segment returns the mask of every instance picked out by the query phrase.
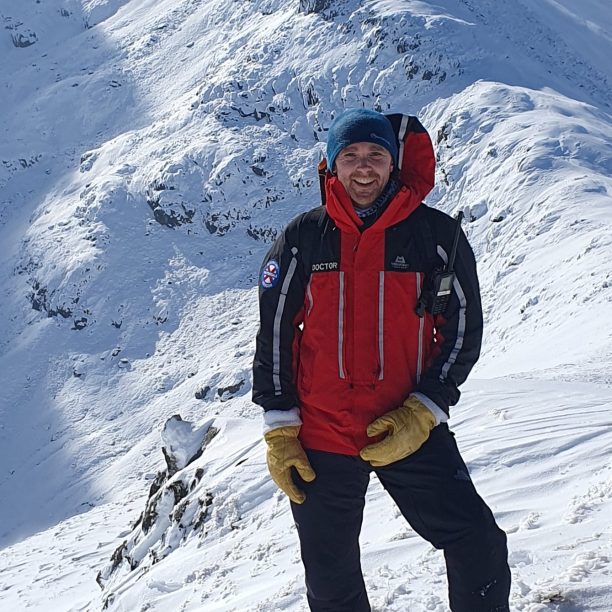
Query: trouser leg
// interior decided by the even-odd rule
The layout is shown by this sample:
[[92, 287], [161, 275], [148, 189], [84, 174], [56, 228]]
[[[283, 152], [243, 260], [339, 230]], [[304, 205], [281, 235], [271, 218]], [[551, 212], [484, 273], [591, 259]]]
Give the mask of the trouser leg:
[[418, 533], [436, 547], [444, 550], [448, 576], [450, 607], [453, 612], [507, 612], [510, 586], [510, 573], [507, 561], [506, 534], [498, 527], [489, 508], [476, 492], [455, 442], [453, 435], [443, 423], [433, 430], [430, 438], [419, 451], [403, 460], [375, 470], [381, 482], [390, 494], [409, 523]]
[[300, 540], [301, 554], [305, 570], [308, 603], [312, 612], [371, 612], [363, 579], [360, 560], [359, 538], [362, 522], [366, 491], [369, 480], [369, 470], [359, 458], [319, 451], [306, 451], [317, 478], [311, 483], [304, 482], [294, 473], [295, 482], [306, 492], [306, 501], [300, 505], [292, 503], [291, 507]]

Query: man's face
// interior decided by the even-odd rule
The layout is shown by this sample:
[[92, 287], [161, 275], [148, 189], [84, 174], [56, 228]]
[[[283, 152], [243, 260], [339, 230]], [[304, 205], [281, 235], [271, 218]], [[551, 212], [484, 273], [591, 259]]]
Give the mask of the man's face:
[[389, 179], [393, 166], [391, 154], [383, 147], [374, 143], [360, 142], [348, 146], [341, 150], [335, 161], [335, 167], [337, 176], [356, 206], [360, 208], [366, 208], [372, 204], [383, 191]]

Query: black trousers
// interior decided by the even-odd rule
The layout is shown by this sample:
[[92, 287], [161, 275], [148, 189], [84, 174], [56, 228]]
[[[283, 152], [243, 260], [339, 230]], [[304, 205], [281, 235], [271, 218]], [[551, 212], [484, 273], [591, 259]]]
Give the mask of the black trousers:
[[498, 527], [490, 510], [475, 490], [454, 439], [446, 424], [436, 426], [421, 449], [407, 458], [382, 468], [374, 468], [359, 457], [310, 450], [306, 451], [317, 476], [312, 483], [303, 482], [295, 472], [294, 480], [307, 494], [303, 505], [291, 504], [294, 519], [297, 526], [306, 578], [308, 603], [312, 612], [370, 612], [360, 561], [359, 537], [370, 471], [375, 471], [380, 481], [413, 529], [438, 549], [443, 549], [447, 568], [450, 607], [453, 612], [508, 612], [510, 581], [505, 533]]

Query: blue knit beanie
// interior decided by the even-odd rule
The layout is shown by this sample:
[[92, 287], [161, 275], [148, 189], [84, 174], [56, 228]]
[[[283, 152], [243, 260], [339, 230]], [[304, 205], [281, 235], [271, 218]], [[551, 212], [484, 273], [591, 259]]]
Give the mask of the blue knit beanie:
[[381, 113], [365, 109], [348, 109], [339, 115], [332, 123], [329, 129], [327, 141], [327, 168], [332, 171], [336, 158], [340, 151], [349, 145], [361, 142], [367, 142], [379, 145], [388, 150], [392, 158], [394, 167], [397, 167], [398, 148], [397, 141], [393, 128], [389, 120]]

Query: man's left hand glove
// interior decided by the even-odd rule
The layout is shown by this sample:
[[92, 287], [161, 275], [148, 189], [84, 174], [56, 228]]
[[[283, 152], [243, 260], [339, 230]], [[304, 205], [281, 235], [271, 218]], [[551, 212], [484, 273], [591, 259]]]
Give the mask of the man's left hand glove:
[[432, 412], [421, 402], [411, 395], [402, 406], [380, 417], [371, 423], [367, 429], [367, 436], [372, 437], [385, 433], [389, 434], [380, 442], [367, 446], [360, 451], [361, 458], [367, 461], [374, 467], [382, 467], [404, 458], [418, 450], [428, 438], [432, 429], [436, 424], [436, 419]]
[[292, 477], [291, 468], [295, 468], [302, 479], [306, 482], [311, 482], [315, 479], [316, 475], [298, 438], [300, 426], [286, 425], [268, 431], [264, 436], [266, 442], [268, 446], [267, 457], [267, 465], [272, 478], [279, 488], [296, 504], [302, 504], [306, 498], [305, 493], [297, 487]]

